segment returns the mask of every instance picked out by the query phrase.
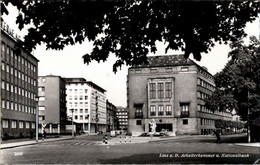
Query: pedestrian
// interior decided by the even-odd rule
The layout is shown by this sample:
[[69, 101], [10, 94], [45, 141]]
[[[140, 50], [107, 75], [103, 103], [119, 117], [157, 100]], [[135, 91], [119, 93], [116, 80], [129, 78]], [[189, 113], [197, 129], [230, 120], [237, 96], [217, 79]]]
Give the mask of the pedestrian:
[[44, 129], [43, 133], [43, 137], [46, 138], [46, 131]]
[[216, 130], [217, 143], [221, 143], [220, 131], [218, 130]]

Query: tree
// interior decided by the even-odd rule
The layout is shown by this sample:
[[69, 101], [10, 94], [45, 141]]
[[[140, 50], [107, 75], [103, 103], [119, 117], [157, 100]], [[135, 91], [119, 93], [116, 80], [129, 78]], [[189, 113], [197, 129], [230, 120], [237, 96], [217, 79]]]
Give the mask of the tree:
[[236, 110], [237, 114], [241, 116], [242, 120], [248, 120], [248, 109], [250, 112], [250, 120], [257, 120], [260, 116], [260, 42], [254, 37], [250, 37], [250, 44], [246, 45], [241, 41], [233, 42], [230, 46], [232, 50], [229, 54], [231, 58], [228, 62], [223, 70], [215, 75], [216, 90], [214, 91], [212, 95], [207, 101], [206, 106], [214, 110], [224, 111], [228, 109], [231, 111]]
[[229, 41], [236, 41], [237, 39], [245, 36], [244, 28], [246, 23], [255, 19], [259, 12], [259, 2], [243, 1], [184, 1], [176, 0], [170, 1], [166, 0], [152, 1], [103, 1], [99, 0], [95, 1], [62, 0], [56, 1], [40, 1], [2, 0], [6, 4], [10, 3], [18, 8], [20, 12], [16, 21], [20, 29], [24, 28], [24, 25], [32, 24], [33, 26], [28, 31], [30, 32], [24, 37], [24, 42], [19, 44], [18, 46], [30, 52], [37, 44], [46, 43], [48, 49], [62, 49], [67, 45], [72, 45], [76, 43], [82, 43], [86, 38], [91, 41], [94, 41], [94, 47], [91, 53], [83, 56], [84, 62], [88, 63], [92, 60], [101, 61], [105, 61], [110, 53], [114, 53], [118, 58], [113, 67], [114, 71], [123, 64], [130, 65], [137, 65], [147, 62], [147, 55], [150, 51], [154, 53], [157, 52], [156, 41], [163, 41], [167, 43], [166, 52], [170, 49], [175, 50], [184, 50], [186, 59], [191, 53], [197, 61], [201, 59], [201, 53], [206, 53], [214, 46], [214, 42], [225, 43]]

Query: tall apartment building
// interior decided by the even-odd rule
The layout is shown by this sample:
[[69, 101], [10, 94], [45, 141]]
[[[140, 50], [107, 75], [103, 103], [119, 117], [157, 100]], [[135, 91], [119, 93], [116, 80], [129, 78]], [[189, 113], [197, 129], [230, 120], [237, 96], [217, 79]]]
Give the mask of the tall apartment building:
[[39, 111], [39, 132], [41, 133], [43, 132], [43, 128], [44, 126], [44, 130], [48, 133], [64, 133], [65, 131], [67, 116], [66, 111], [67, 111], [66, 104], [66, 83], [64, 79], [59, 76], [49, 75], [45, 76], [39, 76], [38, 79], [38, 91], [39, 101], [38, 105]]
[[77, 125], [77, 131], [83, 131], [91, 133], [95, 133], [99, 131], [106, 132], [107, 126], [106, 127], [107, 122], [106, 117], [106, 90], [105, 90], [91, 81], [87, 81], [83, 78], [64, 78], [66, 82], [67, 106], [67, 116], [73, 116], [73, 120]]
[[38, 61], [31, 53], [23, 51], [22, 49], [20, 53], [15, 53], [15, 45], [19, 39], [4, 21], [1, 21], [1, 73], [0, 77], [1, 81], [1, 95], [0, 93], [1, 101], [1, 134], [2, 138], [25, 136], [26, 137], [35, 134], [36, 116], [36, 103], [35, 98], [37, 95]]
[[127, 130], [128, 126], [128, 112], [126, 107], [124, 107], [118, 106], [117, 109], [117, 116], [119, 123], [119, 129]]
[[214, 128], [214, 121], [217, 119], [231, 120], [232, 118], [231, 113], [225, 112], [213, 112], [205, 107], [205, 99], [213, 92], [215, 87], [214, 78], [207, 70], [206, 68], [200, 66], [190, 59], [185, 59], [183, 55], [175, 55], [165, 56], [154, 56], [148, 57], [148, 65], [140, 65], [129, 68], [128, 72], [127, 89], [127, 100], [129, 112], [129, 132], [149, 132], [151, 128], [149, 123], [154, 119], [157, 124], [156, 131], [160, 131], [164, 129], [175, 132], [179, 134], [209, 134]]
[[111, 103], [107, 100], [106, 104], [107, 108], [107, 131], [116, 130], [118, 129], [118, 121], [116, 113], [117, 111], [117, 107]]

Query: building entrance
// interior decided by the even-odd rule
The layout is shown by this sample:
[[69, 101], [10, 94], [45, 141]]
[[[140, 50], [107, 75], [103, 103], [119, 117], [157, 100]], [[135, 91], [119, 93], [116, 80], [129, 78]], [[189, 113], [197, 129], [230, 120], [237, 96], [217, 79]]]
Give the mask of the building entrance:
[[[172, 127], [172, 123], [168, 124], [157, 123], [156, 126], [156, 132], [159, 132], [163, 129], [168, 131], [172, 131], [173, 130]], [[151, 132], [151, 128], [149, 123], [149, 132]]]

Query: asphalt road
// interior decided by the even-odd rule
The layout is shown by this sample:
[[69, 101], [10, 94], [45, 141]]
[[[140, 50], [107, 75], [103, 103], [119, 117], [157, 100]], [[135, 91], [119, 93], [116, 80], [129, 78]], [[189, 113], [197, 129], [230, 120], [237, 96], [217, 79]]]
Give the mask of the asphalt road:
[[100, 164], [144, 164], [151, 163], [158, 164], [169, 163], [173, 164], [184, 163], [198, 163], [202, 164], [207, 163], [216, 163], [221, 164], [225, 163], [240, 164], [253, 164], [256, 160], [260, 159], [260, 148], [251, 147], [237, 146], [229, 142], [233, 140], [237, 142], [245, 140], [245, 136], [222, 136], [222, 144], [215, 144], [215, 137], [211, 136], [207, 136], [198, 138], [184, 138], [181, 140], [172, 140], [153, 142], [138, 144], [105, 145], [100, 145], [103, 139], [103, 136], [91, 136], [77, 137], [76, 139], [45, 143], [34, 145], [1, 150], [1, 164], [13, 164], [17, 163], [22, 164], [84, 164], [88, 163], [93, 164], [99, 163]]

